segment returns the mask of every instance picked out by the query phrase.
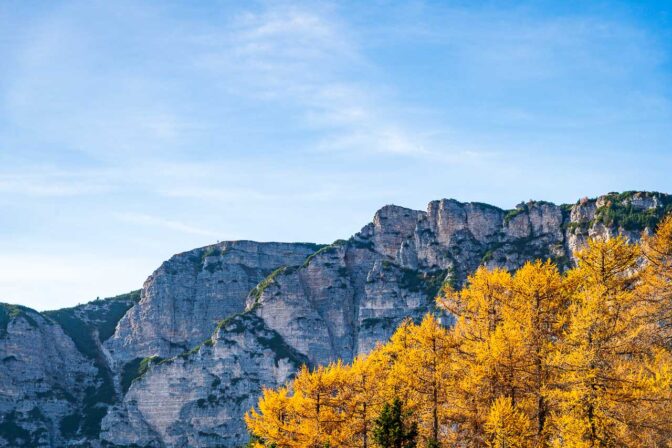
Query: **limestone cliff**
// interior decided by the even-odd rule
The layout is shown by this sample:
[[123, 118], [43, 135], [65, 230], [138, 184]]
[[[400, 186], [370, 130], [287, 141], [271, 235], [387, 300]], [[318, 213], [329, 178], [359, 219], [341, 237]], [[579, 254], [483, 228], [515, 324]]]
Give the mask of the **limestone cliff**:
[[303, 355], [285, 343], [279, 335], [265, 326], [264, 322], [251, 313], [231, 317], [220, 324], [211, 338], [191, 351], [174, 358], [156, 362], [145, 375], [135, 380], [121, 404], [112, 408], [108, 417], [104, 420], [102, 437], [119, 445], [192, 447], [217, 446], [242, 446], [247, 438], [241, 416], [254, 405], [262, 387], [276, 387], [287, 381], [300, 366], [309, 361]]
[[[72, 417], [80, 412], [85, 402], [95, 395], [98, 389], [104, 386], [98, 375], [98, 371], [93, 361], [80, 352], [71, 338], [66, 335], [59, 325], [48, 318], [32, 310], [14, 305], [0, 305], [0, 414], [2, 418], [0, 425], [0, 446], [63, 446], [67, 440], [78, 440], [81, 426], [86, 433], [95, 423], [89, 418]], [[100, 419], [106, 411], [106, 401], [93, 398], [93, 403], [100, 411]], [[94, 436], [97, 429], [87, 435]]]
[[140, 302], [123, 317], [115, 333], [105, 345], [120, 365], [133, 359], [151, 356], [171, 357], [189, 349], [211, 335], [220, 320], [244, 310], [246, 294], [280, 265], [297, 265], [321, 246], [313, 244], [261, 243], [249, 241], [233, 241], [220, 243], [176, 255], [161, 265], [145, 282]]

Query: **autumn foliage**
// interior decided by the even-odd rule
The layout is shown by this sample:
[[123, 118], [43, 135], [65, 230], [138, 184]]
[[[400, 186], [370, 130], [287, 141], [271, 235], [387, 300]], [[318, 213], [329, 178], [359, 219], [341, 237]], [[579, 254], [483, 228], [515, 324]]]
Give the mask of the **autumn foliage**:
[[396, 420], [404, 417], [414, 439], [401, 446], [522, 448], [533, 447], [672, 447], [672, 217], [663, 221], [654, 236], [644, 236], [640, 244], [629, 244], [623, 237], [592, 241], [576, 255], [577, 267], [561, 274], [552, 262], [535, 261], [515, 271], [477, 269], [460, 292], [445, 286], [436, 303], [456, 319], [449, 329], [430, 313], [418, 324], [405, 321], [388, 342], [348, 366], [339, 362], [312, 370], [302, 369], [291, 384], [277, 390], [265, 389], [257, 409], [251, 410], [245, 418], [258, 446], [285, 448], [361, 447], [392, 446], [379, 436], [395, 430], [379, 426], [396, 409]]

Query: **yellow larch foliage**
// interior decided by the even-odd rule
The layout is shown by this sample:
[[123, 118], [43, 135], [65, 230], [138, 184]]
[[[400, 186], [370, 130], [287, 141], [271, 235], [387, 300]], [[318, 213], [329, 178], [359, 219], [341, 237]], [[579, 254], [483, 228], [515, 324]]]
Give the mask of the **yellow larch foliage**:
[[391, 345], [402, 354], [392, 366], [389, 375], [397, 397], [403, 397], [407, 407], [413, 411], [420, 421], [419, 429], [420, 437], [427, 440], [439, 440], [440, 430], [446, 427], [447, 419], [448, 390], [450, 375], [450, 354], [454, 346], [448, 330], [440, 324], [434, 316], [428, 313], [419, 325], [405, 324], [405, 330], [399, 333], [404, 338], [392, 338]]
[[587, 247], [577, 253], [578, 266], [567, 274], [566, 281], [570, 302], [567, 328], [556, 345], [557, 353], [555, 362], [561, 374], [558, 386], [551, 392], [558, 403], [556, 445], [575, 447], [605, 447], [628, 446], [628, 440], [641, 437], [663, 440], [670, 435], [667, 424], [659, 428], [660, 416], [641, 412], [642, 407], [648, 407], [647, 401], [659, 398], [669, 407], [671, 395], [660, 386], [659, 381], [667, 382], [664, 378], [651, 382], [657, 374], [655, 369], [643, 369], [648, 365], [652, 367], [669, 364], [669, 352], [665, 357], [651, 343], [650, 334], [656, 331], [656, 325], [644, 319], [646, 313], [636, 289], [640, 276], [640, 248], [628, 243], [623, 237], [618, 237], [602, 241], [590, 241]]
[[277, 446], [286, 447], [296, 447], [296, 435], [294, 432], [294, 424], [293, 417], [291, 413], [290, 399], [287, 387], [283, 387], [277, 390], [264, 389], [258, 404], [259, 411], [252, 409], [245, 416], [245, 420], [250, 432], [255, 434], [263, 440], [271, 442]]
[[659, 325], [659, 331], [656, 336], [656, 343], [668, 347], [672, 345], [672, 215], [664, 219], [659, 225], [655, 235], [644, 235], [641, 245], [646, 264], [642, 274], [642, 283], [639, 290], [642, 300], [647, 309], [649, 319]]
[[305, 366], [299, 373], [293, 382], [292, 410], [296, 420], [297, 446], [322, 448], [327, 444], [331, 446], [344, 446], [343, 442], [348, 438], [348, 431], [345, 424], [346, 420], [344, 398], [346, 394], [346, 369], [340, 361], [326, 367], [321, 366], [311, 372]]
[[467, 286], [456, 294], [447, 287], [438, 304], [452, 313], [457, 318], [451, 334], [455, 341], [456, 348], [451, 355], [451, 370], [453, 374], [449, 381], [448, 387], [451, 404], [451, 420], [459, 424], [450, 425], [452, 436], [447, 439], [452, 443], [460, 443], [466, 446], [482, 447], [486, 444], [483, 428], [490, 412], [490, 407], [498, 397], [509, 393], [516, 387], [506, 381], [511, 377], [510, 372], [519, 354], [516, 344], [509, 346], [510, 338], [517, 338], [503, 327], [503, 306], [510, 301], [512, 277], [507, 271], [500, 269], [490, 271], [480, 267], [467, 281]]
[[344, 446], [368, 448], [372, 446], [370, 438], [374, 420], [378, 415], [384, 403], [384, 396], [385, 382], [389, 374], [387, 370], [389, 366], [387, 358], [381, 350], [375, 350], [366, 357], [359, 357], [354, 360], [351, 367], [346, 372], [346, 381], [342, 395], [345, 415], [344, 432], [342, 438], [346, 442]]
[[554, 346], [560, 338], [567, 319], [567, 300], [561, 276], [556, 266], [550, 262], [537, 261], [533, 263], [527, 263], [514, 274], [511, 299], [504, 309], [504, 320], [512, 333], [519, 338], [521, 347], [518, 369], [513, 372], [518, 379], [518, 391], [517, 403], [533, 421], [531, 423], [534, 430], [534, 446], [539, 447], [549, 446], [553, 424], [552, 417], [554, 410], [552, 401], [548, 397], [550, 390], [557, 384], [558, 372], [553, 366], [551, 361], [554, 353]]
[[527, 416], [513, 404], [512, 399], [504, 397], [499, 397], [492, 405], [484, 426], [488, 448], [524, 448], [530, 446], [528, 441], [532, 438], [534, 431]]

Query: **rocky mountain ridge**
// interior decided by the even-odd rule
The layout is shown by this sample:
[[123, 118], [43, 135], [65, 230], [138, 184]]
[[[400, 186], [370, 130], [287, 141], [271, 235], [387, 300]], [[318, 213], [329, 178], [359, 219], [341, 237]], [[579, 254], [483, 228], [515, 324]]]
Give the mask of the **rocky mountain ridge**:
[[301, 364], [316, 365], [339, 359], [348, 361], [386, 339], [405, 317], [418, 318], [433, 308], [433, 298], [444, 281], [459, 285], [480, 265], [513, 269], [534, 258], [551, 258], [565, 268], [573, 262], [571, 253], [590, 237], [623, 234], [635, 241], [642, 231], [650, 231], [664, 214], [672, 210], [672, 197], [658, 192], [613, 193], [563, 206], [534, 200], [507, 211], [482, 203], [464, 203], [447, 199], [430, 202], [425, 212], [387, 205], [355, 236], [326, 246], [304, 243], [257, 243], [249, 241], [225, 242], [176, 255], [159, 267], [137, 293], [44, 314], [12, 305], [0, 305], [0, 446], [91, 446], [120, 447], [243, 446], [247, 437], [241, 416], [254, 405], [262, 387], [274, 387], [288, 380]]

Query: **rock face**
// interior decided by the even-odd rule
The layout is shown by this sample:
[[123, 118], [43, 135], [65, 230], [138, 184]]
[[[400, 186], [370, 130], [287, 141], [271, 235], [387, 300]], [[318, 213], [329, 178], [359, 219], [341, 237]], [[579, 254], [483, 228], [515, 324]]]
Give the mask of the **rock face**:
[[283, 341], [277, 333], [267, 328], [262, 320], [252, 314], [236, 315], [221, 324], [207, 342], [192, 351], [153, 366], [148, 373], [134, 382], [120, 406], [113, 407], [104, 422], [102, 437], [121, 445], [154, 446], [242, 446], [248, 437], [241, 416], [254, 405], [262, 386], [275, 387], [285, 383], [307, 359]]
[[[434, 296], [445, 281], [459, 287], [478, 266], [516, 268], [532, 258], [551, 258], [564, 268], [573, 264], [572, 251], [584, 245], [588, 237], [609, 237], [620, 233], [635, 241], [642, 231], [649, 231], [666, 212], [672, 211], [672, 197], [656, 193], [630, 192], [581, 200], [570, 207], [532, 201], [507, 211], [485, 204], [443, 200], [431, 202], [425, 212], [387, 205], [355, 236], [329, 245], [227, 242], [173, 256], [148, 278], [137, 302], [123, 316], [100, 319], [100, 313], [72, 313], [90, 336], [87, 350], [59, 310], [43, 317], [31, 311], [51, 332], [60, 332], [56, 321], [67, 331], [59, 333], [84, 383], [66, 386], [74, 399], [53, 410], [16, 385], [15, 399], [2, 403], [3, 426], [7, 422], [24, 421], [36, 402], [52, 426], [39, 434], [50, 434], [25, 446], [60, 446], [61, 440], [93, 446], [137, 446], [156, 447], [209, 446], [240, 447], [247, 438], [242, 416], [254, 404], [263, 386], [274, 387], [290, 379], [302, 363], [311, 366], [339, 359], [348, 361], [389, 337], [403, 318], [418, 318], [433, 309]], [[65, 417], [78, 409], [90, 416], [92, 409], [105, 411], [95, 438], [81, 427], [66, 435], [61, 427]], [[31, 347], [7, 346], [0, 338], [0, 356], [9, 357], [13, 351], [43, 353], [47, 340], [35, 341]], [[111, 380], [113, 393], [107, 397], [89, 395]], [[0, 376], [16, 374], [2, 363]], [[107, 340], [109, 324], [118, 321], [113, 335]], [[40, 378], [51, 375], [45, 365]]]
[[140, 303], [124, 316], [115, 334], [105, 345], [115, 359], [122, 364], [132, 359], [150, 356], [170, 357], [185, 351], [209, 337], [220, 320], [244, 310], [246, 297], [249, 291], [279, 266], [291, 266], [300, 264], [309, 255], [322, 246], [311, 244], [261, 243], [249, 241], [225, 242], [176, 255], [161, 265], [145, 282]]
[[[34, 311], [13, 305], [0, 305], [0, 414], [3, 420], [0, 424], [0, 446], [16, 447], [21, 446], [64, 446], [66, 439], [76, 438], [80, 421], [71, 416], [80, 411], [89, 393], [95, 391], [100, 385], [97, 369], [92, 361], [80, 353], [73, 342], [55, 322]], [[102, 405], [103, 414], [106, 408]]]

